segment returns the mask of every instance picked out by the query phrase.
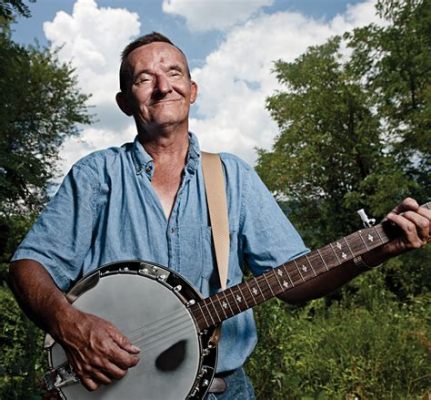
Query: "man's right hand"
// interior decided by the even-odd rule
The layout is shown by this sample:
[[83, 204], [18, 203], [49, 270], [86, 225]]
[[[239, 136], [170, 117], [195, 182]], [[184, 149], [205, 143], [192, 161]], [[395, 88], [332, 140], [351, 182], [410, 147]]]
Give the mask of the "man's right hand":
[[57, 322], [56, 327], [52, 333], [54, 338], [62, 345], [75, 372], [84, 386], [91, 391], [95, 390], [102, 384], [110, 384], [113, 380], [120, 379], [126, 375], [128, 369], [136, 365], [140, 361], [138, 356], [140, 349], [132, 344], [113, 324], [92, 314], [85, 313], [71, 306], [70, 310]]
[[129, 340], [111, 323], [96, 316], [82, 312], [71, 305], [63, 294], [57, 287], [45, 268], [35, 260], [23, 259], [12, 263], [9, 271], [10, 285], [19, 303], [28, 316], [40, 327], [51, 334], [56, 341], [63, 346], [70, 362], [83, 385], [89, 390], [95, 390], [102, 384], [109, 384], [114, 379], [120, 379], [126, 374], [128, 369], [136, 365], [139, 361], [138, 354], [140, 349], [131, 344]]

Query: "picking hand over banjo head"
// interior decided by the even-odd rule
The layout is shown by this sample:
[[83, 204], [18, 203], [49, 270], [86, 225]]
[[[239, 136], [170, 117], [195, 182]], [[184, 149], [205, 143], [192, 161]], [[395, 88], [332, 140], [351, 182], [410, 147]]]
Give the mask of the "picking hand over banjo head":
[[115, 324], [143, 353], [142, 359], [135, 367], [130, 369], [125, 377], [93, 392], [88, 391], [80, 384], [67, 362], [67, 357], [62, 347], [48, 335], [45, 340], [45, 346], [48, 351], [48, 359], [51, 370], [45, 376], [45, 384], [48, 390], [58, 391], [60, 398], [70, 400], [89, 400], [93, 399], [116, 400], [130, 400], [134, 399], [151, 400], [161, 399], [170, 400], [202, 398], [209, 386], [214, 374], [217, 355], [216, 347], [210, 342], [214, 327], [210, 327], [200, 330], [189, 307], [203, 298], [185, 280], [173, 271], [152, 263], [140, 261], [126, 261], [107, 265], [96, 270], [79, 281], [68, 294], [70, 301], [80, 310], [94, 314]]

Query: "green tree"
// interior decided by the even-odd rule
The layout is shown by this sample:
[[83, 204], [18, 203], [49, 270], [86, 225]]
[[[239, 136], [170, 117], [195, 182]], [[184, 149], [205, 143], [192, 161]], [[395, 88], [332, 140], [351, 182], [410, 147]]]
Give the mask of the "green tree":
[[281, 200], [287, 200], [291, 216], [312, 246], [319, 245], [358, 227], [359, 221], [353, 217], [357, 208], [365, 208], [379, 220], [402, 197], [412, 194], [423, 202], [430, 197], [431, 141], [430, 117], [431, 41], [429, 32], [431, 24], [430, 2], [412, 1], [379, 1], [377, 10], [389, 23], [382, 27], [371, 25], [344, 36], [353, 54], [348, 58], [341, 51], [342, 38], [336, 37], [321, 46], [313, 47], [292, 63], [276, 61], [275, 72], [282, 87], [277, 93], [267, 99], [267, 107], [281, 129], [271, 152], [260, 150], [257, 169], [264, 180]]
[[[390, 197], [392, 205], [394, 192], [400, 196], [411, 185], [408, 180], [404, 179], [393, 158], [384, 154], [384, 145], [380, 139], [381, 128], [378, 116], [372, 112], [373, 103], [359, 80], [354, 78], [340, 51], [341, 38], [335, 37], [322, 46], [313, 47], [292, 63], [276, 61], [275, 70], [279, 82], [287, 89], [279, 92], [267, 99], [267, 106], [281, 130], [271, 152], [260, 151], [257, 170], [271, 189], [282, 198], [289, 199], [292, 217], [302, 231], [307, 242], [313, 246], [321, 245], [358, 227], [359, 219], [351, 218], [357, 208], [370, 208], [372, 197], [379, 197], [379, 207], [382, 199]], [[384, 175], [384, 188], [366, 184], [371, 180], [380, 180]], [[380, 217], [388, 209], [372, 208]]]
[[9, 34], [4, 32], [0, 36], [0, 153], [0, 213], [4, 214], [37, 211], [45, 201], [48, 184], [55, 175], [60, 146], [66, 137], [78, 134], [77, 123], [89, 123], [90, 119], [85, 102], [89, 98], [78, 91], [72, 68], [68, 65], [59, 63], [55, 54], [47, 49], [25, 48], [11, 41]]
[[423, 201], [429, 200], [431, 183], [431, 2], [421, 0], [398, 0], [386, 1], [380, 0], [377, 4], [377, 9], [380, 16], [386, 19], [389, 24], [385, 26], [370, 25], [356, 30], [351, 34], [346, 35], [353, 52], [350, 65], [357, 79], [361, 78], [383, 124], [387, 148], [396, 159], [406, 175], [417, 183], [414, 195]]
[[40, 399], [39, 379], [43, 370], [42, 339], [43, 334], [22, 313], [6, 284], [9, 258], [46, 200], [49, 186], [55, 176], [60, 146], [67, 137], [79, 134], [79, 125], [92, 122], [86, 104], [88, 96], [82, 94], [78, 88], [73, 68], [67, 64], [59, 62], [55, 52], [35, 46], [25, 47], [13, 42], [10, 35], [10, 26], [16, 15], [29, 16], [29, 8], [20, 0], [0, 1], [0, 313], [2, 317], [0, 323], [0, 398], [5, 400]]
[[[28, 5], [24, 4], [22, 0], [0, 0], [0, 25], [7, 26], [16, 18], [16, 14], [25, 17], [30, 17], [30, 11]], [[35, 0], [28, 0], [31, 2], [35, 2]]]

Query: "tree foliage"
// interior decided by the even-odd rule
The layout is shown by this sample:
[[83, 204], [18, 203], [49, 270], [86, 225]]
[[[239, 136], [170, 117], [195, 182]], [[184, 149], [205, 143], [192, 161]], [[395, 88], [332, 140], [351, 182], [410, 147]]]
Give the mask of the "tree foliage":
[[369, 25], [344, 36], [352, 55], [346, 58], [342, 38], [336, 36], [323, 45], [313, 47], [293, 62], [276, 61], [274, 69], [282, 88], [267, 100], [267, 107], [281, 129], [271, 152], [260, 150], [257, 170], [270, 188], [283, 200], [288, 200], [291, 215], [312, 246], [323, 244], [358, 227], [359, 220], [353, 217], [357, 209], [365, 208], [379, 220], [399, 200], [410, 193], [423, 202], [430, 197], [431, 140], [430, 111], [431, 47], [431, 4], [424, 1], [379, 1], [378, 12], [387, 19], [387, 26]]
[[[7, 25], [16, 18], [16, 14], [24, 17], [30, 17], [30, 11], [28, 6], [21, 0], [0, 0], [0, 25]], [[28, 0], [31, 2], [35, 2], [35, 0]]]
[[7, 33], [3, 32], [0, 36], [0, 163], [0, 213], [5, 214], [38, 210], [46, 199], [46, 191], [49, 183], [55, 175], [55, 168], [60, 147], [65, 138], [78, 133], [77, 123], [90, 123], [85, 103], [87, 97], [79, 92], [72, 69], [68, 64], [59, 64], [55, 54], [47, 49], [40, 49], [32, 47], [26, 48], [13, 42]]

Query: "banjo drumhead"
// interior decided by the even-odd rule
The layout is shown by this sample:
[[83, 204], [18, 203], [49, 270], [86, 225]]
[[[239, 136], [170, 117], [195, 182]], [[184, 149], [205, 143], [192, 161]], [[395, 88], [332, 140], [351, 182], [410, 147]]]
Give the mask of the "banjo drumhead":
[[[89, 392], [79, 383], [61, 389], [67, 400], [90, 400], [94, 399], [113, 400], [172, 400], [185, 399], [193, 386], [200, 367], [200, 345], [194, 321], [183, 303], [171, 289], [155, 280], [135, 274], [118, 273], [111, 275], [103, 276], [95, 287], [81, 295], [74, 303], [76, 307], [86, 312], [94, 314], [111, 322], [116, 326], [137, 346], [141, 349], [140, 362], [134, 367], [130, 369], [124, 378], [107, 386], [103, 386], [94, 392]], [[66, 356], [61, 346], [55, 344], [51, 353], [53, 367], [66, 361]]]

